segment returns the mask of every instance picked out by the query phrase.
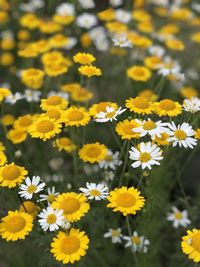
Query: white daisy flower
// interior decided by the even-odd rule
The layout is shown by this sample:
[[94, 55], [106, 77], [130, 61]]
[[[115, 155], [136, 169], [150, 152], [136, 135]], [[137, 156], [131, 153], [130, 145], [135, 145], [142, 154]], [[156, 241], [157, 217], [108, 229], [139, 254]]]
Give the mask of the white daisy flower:
[[149, 51], [150, 54], [155, 56], [162, 57], [165, 53], [165, 51], [163, 47], [158, 45], [153, 46], [149, 47], [148, 51]]
[[122, 109], [121, 106], [119, 109], [115, 110], [113, 107], [107, 106], [105, 112], [102, 111], [97, 114], [96, 115], [97, 118], [94, 120], [97, 122], [106, 122], [111, 121], [111, 123], [114, 119], [115, 121], [117, 120], [117, 116], [122, 114], [122, 113], [126, 111], [126, 109]]
[[41, 178], [38, 176], [34, 176], [33, 175], [32, 180], [28, 177], [26, 177], [25, 182], [25, 184], [21, 184], [19, 188], [22, 191], [19, 191], [19, 195], [24, 198], [27, 199], [32, 199], [33, 195], [43, 190], [46, 184], [43, 182], [41, 182]]
[[132, 17], [130, 12], [127, 11], [123, 9], [117, 9], [115, 12], [115, 16], [116, 20], [117, 20], [125, 24], [129, 23]]
[[123, 0], [109, 0], [110, 5], [114, 7], [116, 7], [123, 4]]
[[114, 177], [115, 177], [115, 173], [112, 171], [105, 171], [104, 174], [104, 178], [106, 182], [113, 181]]
[[105, 184], [101, 183], [98, 184], [94, 183], [88, 183], [87, 181], [86, 186], [86, 188], [79, 188], [79, 189], [87, 198], [91, 200], [91, 199], [98, 200], [98, 201], [106, 198], [108, 194], [108, 188]]
[[38, 215], [38, 217], [42, 219], [39, 219], [38, 221], [42, 229], [45, 231], [49, 230], [50, 232], [55, 231], [59, 229], [59, 227], [61, 227], [65, 218], [63, 214], [63, 210], [60, 210], [54, 209], [51, 207], [47, 207], [47, 209], [43, 209], [42, 212], [41, 211]]
[[159, 137], [161, 137], [161, 134], [164, 133], [169, 133], [170, 131], [168, 127], [167, 129], [168, 123], [163, 122], [161, 121], [157, 121], [155, 122], [148, 118], [148, 120], [145, 120], [141, 121], [137, 119], [135, 120], [140, 126], [136, 128], [133, 128], [132, 131], [139, 133], [141, 137], [145, 136], [145, 135], [149, 134], [153, 140], [154, 140], [156, 136]]
[[151, 169], [151, 166], [154, 165], [160, 165], [160, 163], [159, 161], [163, 159], [162, 154], [162, 150], [155, 144], [150, 143], [152, 142], [148, 142], [146, 143], [142, 142], [136, 147], [131, 147], [131, 149], [129, 152], [129, 158], [135, 161], [131, 166], [134, 168], [141, 166], [143, 170], [144, 169], [146, 168]]
[[104, 234], [104, 238], [108, 238], [111, 237], [112, 243], [121, 243], [122, 241], [122, 239], [123, 235], [121, 233], [121, 229], [119, 228], [115, 229], [109, 229], [108, 232], [107, 232]]
[[51, 91], [47, 94], [48, 98], [50, 96], [59, 96], [67, 100], [69, 99], [69, 94], [65, 92], [59, 92]]
[[39, 201], [49, 201], [47, 202], [51, 204], [55, 199], [57, 195], [58, 197], [59, 193], [57, 192], [55, 192], [55, 187], [53, 186], [52, 188], [48, 188], [47, 190], [47, 194], [43, 194], [39, 195], [40, 199]]
[[168, 123], [168, 125], [170, 129], [170, 136], [171, 136], [168, 140], [170, 143], [171, 141], [173, 146], [179, 145], [181, 147], [186, 147], [184, 148], [190, 147], [191, 149], [197, 144], [197, 140], [194, 138], [193, 137], [195, 134], [195, 132], [190, 124], [185, 122], [176, 126], [174, 122]]
[[57, 5], [56, 12], [57, 14], [61, 16], [74, 16], [75, 14], [75, 8], [73, 4], [67, 3], [64, 3], [60, 4], [58, 7]]
[[137, 232], [135, 231], [134, 231], [132, 236], [131, 237], [127, 236], [124, 236], [123, 239], [127, 241], [125, 245], [125, 247], [131, 247], [134, 253], [135, 252], [141, 252], [146, 253], [148, 249], [148, 247], [150, 243], [150, 241], [143, 236], [139, 236]]
[[5, 98], [5, 102], [6, 102], [10, 104], [14, 104], [18, 101], [24, 98], [24, 97], [21, 93], [17, 92], [15, 93], [10, 95]]
[[28, 102], [39, 102], [40, 100], [41, 92], [39, 91], [28, 89], [26, 89], [25, 92], [24, 97], [27, 101]]
[[114, 46], [123, 47], [127, 47], [132, 48], [133, 46], [130, 40], [128, 40], [126, 34], [116, 34], [112, 39], [112, 41], [114, 45]]
[[115, 152], [114, 154], [111, 150], [108, 150], [107, 155], [106, 154], [105, 159], [100, 162], [99, 165], [100, 168], [106, 169], [111, 168], [109, 169], [115, 170], [116, 168], [116, 166], [120, 166], [122, 163], [121, 159], [120, 161], [119, 158], [119, 152]]
[[90, 29], [96, 25], [97, 23], [97, 19], [95, 15], [88, 13], [84, 13], [80, 15], [79, 15], [76, 20], [77, 25], [82, 28], [89, 29]]
[[71, 49], [76, 45], [78, 41], [77, 42], [77, 38], [73, 37], [68, 37], [68, 39], [67, 43], [64, 47], [64, 49], [70, 50]]
[[196, 97], [192, 97], [191, 99], [185, 99], [183, 103], [183, 109], [188, 112], [192, 113], [196, 113], [196, 112], [200, 111], [200, 99]]
[[93, 0], [79, 0], [79, 2], [82, 8], [87, 9], [94, 8], [95, 6], [95, 4]]
[[179, 226], [186, 227], [192, 222], [188, 219], [188, 214], [187, 210], [185, 210], [181, 211], [175, 207], [172, 207], [172, 212], [170, 213], [168, 213], [167, 218], [168, 221], [172, 221], [173, 222], [173, 226], [174, 228], [178, 228]]
[[61, 227], [62, 228], [65, 230], [69, 230], [71, 226], [70, 222], [68, 222], [65, 218], [62, 222]]

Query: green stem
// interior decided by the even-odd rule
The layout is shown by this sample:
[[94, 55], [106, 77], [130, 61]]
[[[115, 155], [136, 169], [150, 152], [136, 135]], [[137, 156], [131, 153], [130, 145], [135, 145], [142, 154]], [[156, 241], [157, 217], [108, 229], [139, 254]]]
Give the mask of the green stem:
[[126, 151], [124, 163], [121, 175], [119, 181], [119, 188], [123, 183], [123, 179], [125, 172], [128, 161], [128, 157], [129, 153], [130, 142], [128, 142], [127, 146], [127, 150]]

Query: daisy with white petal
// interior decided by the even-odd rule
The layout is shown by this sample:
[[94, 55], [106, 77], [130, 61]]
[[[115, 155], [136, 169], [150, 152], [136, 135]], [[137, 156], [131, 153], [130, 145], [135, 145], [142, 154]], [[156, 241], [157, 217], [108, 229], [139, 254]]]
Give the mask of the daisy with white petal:
[[115, 14], [115, 16], [116, 20], [117, 20], [125, 24], [129, 23], [132, 17], [130, 12], [127, 11], [123, 9], [116, 9]]
[[97, 23], [97, 19], [95, 15], [88, 13], [83, 13], [77, 17], [76, 22], [77, 25], [82, 28], [88, 29], [88, 30], [95, 26]]
[[39, 201], [46, 201], [51, 204], [59, 194], [58, 192], [55, 192], [55, 187], [53, 186], [52, 188], [48, 188], [47, 190], [47, 194], [43, 194], [39, 195], [40, 199]]
[[148, 249], [148, 247], [150, 243], [150, 241], [143, 236], [139, 236], [137, 232], [135, 231], [134, 231], [132, 236], [131, 237], [127, 236], [124, 236], [123, 239], [127, 241], [125, 245], [125, 247], [131, 247], [134, 253], [135, 252], [141, 252], [146, 253]]
[[163, 122], [161, 121], [157, 121], [155, 122], [148, 118], [148, 120], [145, 120], [141, 121], [137, 119], [135, 120], [140, 126], [131, 130], [134, 132], [136, 132], [140, 134], [140, 137], [142, 137], [148, 134], [150, 135], [153, 140], [154, 140], [156, 136], [159, 137], [161, 137], [161, 134], [164, 133], [168, 133], [170, 132], [168, 127], [168, 123]]
[[40, 218], [42, 218], [38, 220], [38, 221], [42, 229], [45, 231], [49, 230], [50, 232], [55, 231], [59, 229], [59, 227], [61, 227], [65, 218], [63, 214], [64, 211], [62, 210], [53, 209], [52, 207], [47, 207], [47, 209], [43, 209], [41, 213], [39, 213], [38, 217]]
[[123, 4], [123, 0], [109, 0], [109, 4], [114, 7], [115, 7], [119, 6]]
[[130, 40], [128, 40], [126, 34], [116, 34], [112, 39], [112, 41], [114, 45], [114, 46], [123, 47], [121, 48], [127, 47], [132, 48], [133, 46]]
[[179, 147], [183, 147], [187, 148], [188, 147], [192, 149], [193, 149], [194, 146], [197, 145], [197, 140], [194, 138], [193, 137], [195, 134], [195, 132], [190, 124], [185, 122], [176, 126], [174, 122], [170, 123], [169, 122], [168, 126], [170, 129], [170, 135], [169, 142], [172, 142], [173, 147], [174, 146], [178, 145]]
[[61, 16], [74, 16], [75, 14], [75, 8], [73, 4], [69, 3], [63, 3], [59, 5], [56, 8], [56, 14], [57, 14]]
[[88, 183], [87, 181], [86, 186], [86, 188], [79, 188], [80, 191], [90, 200], [94, 199], [95, 200], [99, 200], [97, 201], [104, 199], [108, 196], [108, 188], [105, 184], [101, 183], [98, 184], [94, 183]]
[[94, 8], [95, 6], [95, 4], [93, 0], [79, 0], [79, 2], [82, 8], [87, 9]]
[[67, 218], [64, 218], [63, 222], [62, 220], [61, 228], [63, 228], [65, 230], [69, 230], [71, 226], [70, 222], [65, 219]]
[[147, 169], [151, 169], [153, 165], [160, 165], [160, 160], [164, 159], [163, 158], [162, 154], [162, 150], [155, 144], [150, 143], [152, 142], [148, 142], [146, 143], [142, 142], [136, 147], [131, 147], [131, 149], [129, 152], [130, 155], [129, 156], [130, 159], [136, 161], [130, 165], [134, 168], [141, 166], [142, 169], [149, 168]]
[[168, 213], [167, 219], [168, 221], [172, 221], [173, 222], [173, 226], [174, 228], [178, 228], [179, 226], [186, 227], [192, 222], [188, 219], [188, 214], [187, 210], [180, 211], [178, 208], [174, 207], [172, 207], [172, 212], [170, 213]]
[[95, 121], [98, 122], [106, 122], [111, 121], [111, 123], [114, 119], [115, 121], [117, 120], [117, 116], [121, 115], [126, 109], [122, 109], [120, 106], [120, 108], [116, 110], [115, 108], [108, 106], [107, 105], [105, 113], [102, 111], [97, 114], [96, 113], [96, 117]]
[[191, 99], [185, 99], [183, 103], [183, 109], [188, 112], [192, 113], [196, 113], [196, 112], [200, 111], [200, 99], [196, 97], [192, 97]]
[[112, 243], [121, 243], [122, 241], [122, 239], [123, 235], [121, 233], [121, 229], [119, 228], [115, 229], [109, 229], [108, 232], [107, 232], [104, 234], [104, 238], [108, 238], [111, 237]]
[[165, 51], [163, 47], [158, 45], [153, 46], [149, 47], [149, 48], [148, 50], [150, 54], [158, 57], [162, 57], [165, 53]]
[[10, 95], [5, 98], [5, 102], [6, 102], [10, 104], [14, 104], [18, 101], [24, 98], [24, 97], [21, 93], [17, 92], [15, 93]]
[[43, 182], [41, 182], [41, 178], [38, 176], [33, 176], [32, 179], [32, 181], [28, 176], [25, 180], [25, 184], [21, 184], [19, 188], [22, 191], [19, 191], [19, 195], [24, 198], [27, 199], [32, 199], [33, 195], [43, 190], [46, 184]]
[[24, 97], [27, 101], [28, 102], [39, 102], [41, 94], [41, 92], [39, 91], [28, 89], [26, 89], [25, 92]]
[[120, 161], [119, 158], [119, 152], [115, 152], [114, 154], [111, 150], [108, 150], [106, 155], [104, 159], [105, 160], [103, 160], [99, 163], [99, 167], [105, 169], [111, 168], [109, 169], [115, 170], [118, 165], [119, 167], [122, 163], [121, 159]]

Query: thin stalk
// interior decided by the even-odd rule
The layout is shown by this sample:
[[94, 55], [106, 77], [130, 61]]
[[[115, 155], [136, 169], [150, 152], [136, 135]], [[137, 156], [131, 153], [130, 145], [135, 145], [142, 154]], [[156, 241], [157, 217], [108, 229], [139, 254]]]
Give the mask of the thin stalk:
[[128, 142], [127, 146], [127, 150], [126, 151], [124, 163], [121, 175], [119, 181], [119, 188], [123, 183], [123, 179], [125, 172], [128, 161], [129, 150], [130, 146], [130, 142]]

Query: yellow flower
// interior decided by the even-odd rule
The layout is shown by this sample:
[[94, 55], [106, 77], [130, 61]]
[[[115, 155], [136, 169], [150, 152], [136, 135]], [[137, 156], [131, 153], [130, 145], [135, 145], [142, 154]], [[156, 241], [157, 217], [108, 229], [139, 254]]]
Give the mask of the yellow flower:
[[139, 127], [139, 125], [135, 120], [131, 120], [125, 119], [126, 120], [117, 123], [116, 127], [116, 131], [119, 136], [121, 136], [122, 139], [127, 139], [129, 140], [133, 138], [139, 138], [140, 136], [140, 134], [133, 131], [132, 129], [138, 127]]
[[18, 166], [13, 163], [9, 164], [5, 164], [7, 165], [0, 167], [0, 186], [5, 187], [11, 188], [15, 187], [20, 184], [24, 180], [26, 175], [28, 174], [27, 170], [23, 167]]
[[0, 144], [0, 152], [2, 152], [6, 150], [6, 149], [3, 143], [1, 141]]
[[63, 85], [62, 84], [62, 88], [61, 86], [62, 91], [69, 93], [71, 93], [81, 88], [80, 84], [78, 83], [71, 83]]
[[147, 98], [141, 97], [139, 96], [135, 98], [131, 98], [127, 100], [126, 101], [126, 107], [132, 111], [139, 114], [151, 114], [154, 110], [154, 106], [152, 102], [149, 102]]
[[28, 13], [26, 14], [22, 16], [21, 15], [20, 24], [24, 27], [32, 30], [38, 28], [40, 24], [40, 20], [39, 19], [35, 14]]
[[67, 137], [60, 137], [62, 138], [57, 138], [54, 143], [54, 147], [57, 147], [59, 151], [62, 151], [63, 150], [69, 153], [70, 153], [75, 150], [76, 150], [77, 146], [72, 142], [72, 140]]
[[178, 8], [173, 10], [171, 14], [171, 17], [178, 20], [183, 21], [184, 21], [188, 20], [192, 18], [192, 13], [190, 9], [186, 8], [182, 7], [184, 8]]
[[26, 140], [27, 136], [27, 132], [24, 130], [19, 128], [16, 128], [9, 130], [7, 134], [7, 138], [14, 144], [18, 144], [21, 143]]
[[90, 100], [93, 96], [93, 93], [85, 88], [81, 88], [79, 89], [78, 89], [72, 92], [71, 95], [72, 100], [79, 102], [86, 102]]
[[33, 120], [33, 117], [32, 116], [28, 114], [29, 115], [26, 115], [18, 117], [14, 124], [14, 127], [18, 129], [26, 131], [28, 127], [32, 124]]
[[197, 130], [196, 128], [195, 138], [199, 140], [200, 138], [200, 128], [198, 128]]
[[127, 31], [127, 25], [125, 25], [125, 24], [118, 21], [110, 21], [112, 22], [107, 22], [105, 26], [106, 26], [106, 28], [112, 33], [117, 33], [115, 34], [124, 33]]
[[193, 97], [198, 97], [198, 92], [195, 88], [191, 87], [182, 87], [180, 91], [181, 95], [185, 98], [188, 98], [189, 99]]
[[114, 212], [120, 211], [124, 216], [130, 215], [128, 214], [134, 215], [142, 208], [143, 208], [145, 201], [144, 197], [140, 195], [140, 191], [139, 191], [133, 187], [128, 188], [124, 186], [120, 188], [115, 188], [115, 190], [111, 191], [108, 197], [107, 198], [110, 203], [107, 206], [107, 207], [112, 208]]
[[15, 210], [17, 211], [9, 211], [7, 216], [6, 216], [1, 219], [2, 221], [0, 224], [0, 234], [3, 239], [6, 239], [6, 241], [16, 241], [20, 239], [25, 239], [26, 236], [32, 231], [33, 225], [33, 220], [32, 216], [24, 212], [22, 212]]
[[66, 46], [69, 41], [69, 40], [65, 35], [61, 34], [57, 34], [55, 35], [52, 37], [51, 37], [49, 41], [52, 48], [62, 48]]
[[21, 205], [19, 209], [20, 212], [24, 212], [29, 214], [34, 218], [36, 217], [40, 209], [41, 208], [34, 203], [35, 202], [29, 201], [24, 201]]
[[0, 25], [7, 23], [9, 20], [9, 16], [7, 12], [1, 11], [0, 12]]
[[44, 72], [44, 71], [34, 68], [29, 68], [31, 69], [23, 70], [21, 73], [22, 82], [27, 86], [33, 89], [37, 89], [41, 88], [43, 84]]
[[30, 34], [29, 31], [22, 29], [23, 30], [19, 30], [17, 34], [17, 38], [21, 41], [26, 41], [30, 38]]
[[77, 63], [84, 65], [89, 65], [97, 59], [91, 54], [87, 53], [82, 53], [78, 52], [80, 53], [75, 54], [73, 57], [74, 62]]
[[87, 33], [83, 33], [80, 37], [80, 41], [83, 48], [87, 48], [91, 46], [92, 44], [92, 40], [89, 34], [86, 32]]
[[109, 107], [107, 106], [114, 108], [116, 111], [118, 107], [116, 103], [112, 102], [99, 102], [101, 103], [94, 104], [90, 107], [89, 112], [91, 116], [96, 117], [97, 114], [101, 112], [106, 112], [106, 107]]
[[174, 101], [170, 99], [164, 99], [159, 102], [154, 103], [155, 111], [158, 116], [168, 116], [173, 117], [177, 116], [182, 113], [182, 107], [179, 103]]
[[132, 12], [132, 16], [134, 20], [139, 21], [146, 22], [151, 20], [151, 17], [145, 10], [141, 9], [137, 9]]
[[98, 18], [103, 21], [111, 21], [115, 19], [115, 10], [111, 8], [104, 10], [98, 13], [97, 14]]
[[97, 76], [101, 76], [102, 74], [101, 70], [98, 68], [94, 66], [90, 65], [86, 65], [79, 67], [78, 70], [80, 74], [88, 77]]
[[5, 88], [0, 88], [0, 101], [5, 100], [3, 99], [11, 94], [11, 91], [9, 89]]
[[14, 124], [13, 123], [15, 122], [15, 117], [11, 114], [6, 114], [2, 117], [1, 121], [5, 126], [9, 126]]
[[3, 39], [1, 43], [1, 48], [4, 50], [10, 50], [14, 48], [15, 46], [15, 42], [12, 38], [8, 37], [7, 39], [7, 37]]
[[75, 17], [73, 16], [63, 16], [56, 14], [53, 16], [53, 21], [59, 24], [64, 25], [68, 25], [72, 23], [74, 21]]
[[61, 97], [62, 96], [55, 95], [51, 95], [53, 96], [50, 96], [46, 99], [42, 99], [41, 101], [41, 105], [39, 106], [43, 109], [41, 110], [47, 111], [48, 109], [55, 108], [62, 109], [62, 110], [66, 108], [68, 105], [68, 101]]
[[151, 77], [152, 75], [151, 71], [147, 68], [142, 66], [134, 66], [130, 68], [127, 71], [127, 76], [132, 79], [136, 81], [140, 81], [144, 82], [148, 81]]
[[51, 252], [54, 256], [56, 260], [60, 261], [64, 264], [73, 263], [76, 261], [79, 261], [81, 257], [85, 255], [88, 248], [89, 240], [87, 236], [84, 231], [80, 231], [79, 229], [71, 228], [69, 232], [70, 233], [62, 232], [60, 231], [53, 240], [52, 244], [51, 242], [51, 248], [52, 246]]
[[46, 65], [44, 68], [45, 71], [48, 76], [52, 77], [60, 75], [66, 73], [68, 70], [68, 68], [65, 61], [63, 59], [63, 62], [61, 61], [57, 64]]
[[61, 129], [62, 125], [58, 122], [53, 119], [51, 119], [47, 116], [43, 115], [40, 115], [33, 123], [28, 129], [29, 134], [34, 138], [39, 138], [45, 141], [53, 137], [57, 134], [61, 132]]
[[48, 108], [48, 109], [44, 115], [47, 115], [50, 119], [54, 119], [56, 121], [60, 123], [64, 122], [63, 121], [61, 117], [62, 115], [62, 111], [63, 113], [62, 109], [60, 109], [56, 107], [55, 108], [51, 107], [53, 108]]
[[93, 163], [102, 161], [105, 157], [107, 153], [107, 149], [105, 145], [98, 142], [94, 143], [86, 144], [79, 150], [79, 156], [84, 162], [88, 162]]
[[180, 40], [176, 39], [170, 39], [166, 41], [166, 45], [169, 49], [173, 50], [177, 50], [181, 51], [184, 50], [185, 46], [184, 45]]
[[62, 115], [62, 119], [66, 126], [74, 126], [78, 127], [80, 126], [84, 126], [89, 123], [90, 119], [90, 115], [89, 114], [84, 107], [79, 107], [73, 106], [64, 111]]
[[42, 55], [41, 59], [43, 64], [46, 65], [58, 64], [58, 63], [64, 59], [63, 54], [61, 52], [57, 51], [52, 51], [47, 53], [46, 53], [43, 55]]
[[5, 152], [0, 151], [0, 166], [6, 165], [4, 164], [7, 162], [7, 158], [5, 154], [3, 153]]
[[191, 36], [191, 40], [197, 43], [200, 43], [200, 32], [198, 32], [196, 33]]
[[182, 237], [181, 248], [182, 246], [183, 253], [187, 254], [189, 258], [195, 262], [200, 262], [200, 230], [198, 229], [192, 229], [194, 230], [189, 230], [187, 231], [187, 235]]
[[155, 135], [155, 139], [153, 141], [159, 145], [161, 145], [165, 146], [170, 145], [170, 141], [169, 143], [168, 138], [171, 136], [169, 134], [165, 133], [161, 133], [160, 137], [156, 136]]
[[62, 30], [62, 26], [60, 24], [53, 22], [55, 21], [48, 20], [45, 20], [41, 21], [41, 22], [39, 26], [39, 28], [42, 33], [51, 34]]
[[56, 197], [55, 201], [51, 204], [52, 207], [56, 209], [61, 209], [65, 212], [63, 213], [66, 219], [70, 222], [74, 222], [78, 221], [89, 211], [90, 207], [89, 203], [87, 202], [87, 198], [82, 194], [81, 193], [79, 194], [72, 192], [68, 192], [70, 193], [63, 193]]
[[33, 58], [38, 56], [38, 52], [36, 50], [34, 45], [32, 44], [30, 44], [28, 45], [24, 46], [26, 47], [22, 46], [24, 47], [19, 47], [22, 49], [18, 51], [18, 55], [21, 57], [29, 58]]
[[14, 56], [10, 53], [9, 52], [5, 52], [1, 54], [1, 65], [5, 66], [9, 66], [13, 64], [14, 60]]
[[157, 56], [149, 56], [151, 57], [146, 57], [144, 62], [147, 67], [153, 70], [157, 70], [162, 66], [163, 62], [161, 58]]
[[150, 89], [146, 89], [142, 90], [139, 94], [139, 96], [147, 99], [152, 102], [156, 101], [158, 99], [158, 95], [154, 94], [154, 92]]

